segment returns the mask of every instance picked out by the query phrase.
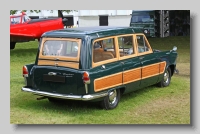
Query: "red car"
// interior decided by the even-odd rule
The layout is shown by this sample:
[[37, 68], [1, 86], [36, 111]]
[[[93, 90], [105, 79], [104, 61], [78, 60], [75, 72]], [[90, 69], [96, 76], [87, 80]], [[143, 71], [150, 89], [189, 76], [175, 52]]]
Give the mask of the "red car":
[[64, 26], [66, 26], [67, 19], [63, 17], [62, 13], [59, 9], [58, 11], [60, 12], [61, 16], [61, 17], [52, 18], [48, 18], [32, 19], [27, 16], [24, 12], [19, 15], [14, 15], [10, 16], [10, 49], [14, 49], [17, 42], [24, 42], [33, 41], [36, 39], [39, 41], [40, 38], [43, 33], [48, 31], [60, 29], [64, 29]]

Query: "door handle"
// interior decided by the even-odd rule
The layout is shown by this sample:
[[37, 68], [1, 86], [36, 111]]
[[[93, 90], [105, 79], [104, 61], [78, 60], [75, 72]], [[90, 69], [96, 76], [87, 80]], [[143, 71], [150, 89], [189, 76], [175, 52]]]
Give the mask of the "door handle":
[[105, 69], [105, 65], [102, 65], [102, 69]]

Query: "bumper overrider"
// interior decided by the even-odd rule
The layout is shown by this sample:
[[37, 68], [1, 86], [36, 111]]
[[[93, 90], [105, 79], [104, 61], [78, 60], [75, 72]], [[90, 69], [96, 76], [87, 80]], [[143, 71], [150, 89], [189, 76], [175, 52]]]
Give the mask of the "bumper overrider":
[[21, 90], [25, 92], [30, 92], [36, 95], [39, 95], [49, 97], [58, 98], [65, 99], [74, 100], [78, 100], [87, 101], [96, 99], [107, 96], [108, 94], [108, 92], [104, 92], [92, 94], [82, 95], [74, 95], [64, 94], [52, 93], [41, 91], [37, 91], [31, 88], [24, 87], [23, 86]]

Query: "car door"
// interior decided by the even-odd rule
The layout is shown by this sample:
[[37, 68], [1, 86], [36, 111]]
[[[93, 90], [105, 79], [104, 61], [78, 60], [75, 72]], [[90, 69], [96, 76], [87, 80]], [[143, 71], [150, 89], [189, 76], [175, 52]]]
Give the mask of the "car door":
[[136, 52], [135, 41], [133, 35], [134, 34], [128, 35], [119, 36], [117, 37], [119, 52], [119, 60], [122, 66], [123, 86], [124, 85], [126, 88], [125, 93], [127, 93], [138, 89], [140, 84], [141, 76], [141, 62], [140, 64], [139, 59], [137, 56]]
[[117, 47], [116, 49], [115, 37], [108, 37], [110, 38], [105, 38], [99, 39], [94, 41], [93, 45], [92, 68], [90, 71], [90, 77], [92, 81], [94, 84], [92, 88], [94, 89], [94, 92], [98, 92], [103, 91], [108, 89], [117, 87], [122, 85], [122, 65], [119, 63], [118, 58], [118, 54], [116, 53]]
[[141, 83], [140, 87], [144, 87], [157, 83], [159, 74], [160, 62], [160, 61], [157, 57], [153, 52], [149, 43], [144, 34], [135, 34], [135, 38], [137, 39], [137, 45], [138, 57], [141, 64]]

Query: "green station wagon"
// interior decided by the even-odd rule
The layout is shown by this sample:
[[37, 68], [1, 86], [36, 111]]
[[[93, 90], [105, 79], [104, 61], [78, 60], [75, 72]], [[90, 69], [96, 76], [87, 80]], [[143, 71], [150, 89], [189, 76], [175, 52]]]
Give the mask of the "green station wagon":
[[161, 87], [165, 87], [169, 85], [176, 68], [176, 62], [177, 56], [176, 47], [168, 51], [161, 51], [152, 49], [146, 37], [142, 32], [130, 27], [118, 27], [100, 26], [98, 27], [83, 27], [68, 29], [57, 30], [44, 33], [41, 38], [36, 59], [34, 64], [28, 64], [23, 66], [23, 76], [25, 80], [25, 85], [22, 89], [22, 91], [29, 92], [41, 96], [37, 100], [47, 98], [51, 102], [64, 99], [75, 100], [99, 102], [104, 109], [112, 109], [116, 108], [122, 95], [152, 85], [156, 84]]

